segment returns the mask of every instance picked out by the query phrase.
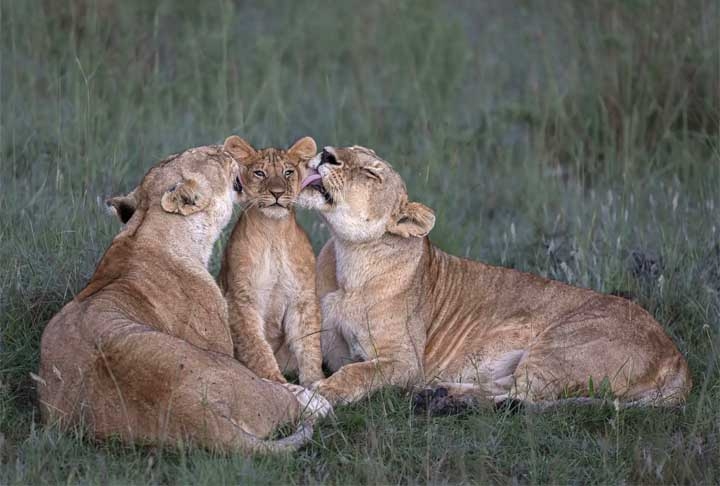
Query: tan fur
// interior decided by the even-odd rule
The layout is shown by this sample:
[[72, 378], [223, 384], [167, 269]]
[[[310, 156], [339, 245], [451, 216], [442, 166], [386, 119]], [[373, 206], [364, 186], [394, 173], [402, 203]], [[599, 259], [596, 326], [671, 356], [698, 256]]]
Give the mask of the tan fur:
[[590, 380], [596, 385], [608, 379], [613, 393], [622, 400], [645, 404], [673, 404], [684, 400], [692, 386], [686, 361], [659, 324], [643, 309], [629, 301], [513, 270], [462, 259], [442, 252], [425, 237], [434, 225], [433, 211], [419, 203], [408, 202], [405, 186], [398, 174], [368, 148], [328, 148], [309, 163], [321, 173], [323, 186], [333, 200], [328, 204], [313, 187], [302, 192], [299, 203], [319, 210], [331, 229], [332, 237], [318, 256], [318, 294], [323, 314], [322, 346], [324, 359], [335, 373], [314, 388], [333, 402], [357, 400], [380, 386], [437, 383], [450, 384], [451, 394], [471, 394], [497, 400], [516, 398], [532, 402], [558, 399], [567, 394], [587, 394]]
[[109, 203], [127, 224], [113, 240], [87, 286], [50, 321], [43, 334], [41, 348], [39, 396], [44, 422], [66, 428], [84, 426], [91, 436], [101, 440], [115, 435], [126, 441], [175, 444], [187, 440], [209, 448], [246, 452], [296, 449], [310, 438], [308, 424], [303, 424], [294, 435], [280, 441], [261, 440], [282, 424], [299, 421], [303, 407], [322, 408], [322, 400], [310, 397], [305, 389], [280, 386], [257, 377], [232, 357], [233, 350], [225, 300], [206, 267], [215, 241], [230, 218], [236, 194], [232, 187], [239, 168], [233, 158], [218, 146], [194, 148], [165, 160], [149, 170], [138, 188], [126, 196], [111, 199]]
[[300, 384], [307, 385], [323, 378], [320, 345], [320, 315], [315, 289], [315, 257], [308, 237], [296, 221], [293, 204], [306, 168], [306, 163], [316, 152], [316, 144], [309, 136], [300, 140], [287, 150], [270, 148], [257, 151], [239, 137], [229, 137], [225, 147], [234, 153], [240, 163], [246, 209], [237, 222], [225, 251], [220, 279], [229, 307], [230, 325], [237, 358], [261, 377], [285, 383], [283, 371], [299, 372]]

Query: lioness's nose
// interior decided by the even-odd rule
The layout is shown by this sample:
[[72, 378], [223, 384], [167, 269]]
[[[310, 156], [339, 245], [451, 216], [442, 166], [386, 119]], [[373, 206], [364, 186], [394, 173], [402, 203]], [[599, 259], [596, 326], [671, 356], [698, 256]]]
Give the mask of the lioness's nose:
[[336, 165], [342, 165], [337, 159], [334, 149], [331, 147], [326, 147], [322, 150], [320, 161], [318, 166], [325, 164]]

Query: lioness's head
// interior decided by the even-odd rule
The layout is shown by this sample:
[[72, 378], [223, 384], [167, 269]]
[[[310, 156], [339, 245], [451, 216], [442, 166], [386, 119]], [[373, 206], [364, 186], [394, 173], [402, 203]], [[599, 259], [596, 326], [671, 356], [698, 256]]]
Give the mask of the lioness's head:
[[302, 206], [319, 210], [328, 222], [335, 235], [343, 240], [360, 242], [377, 239], [388, 233], [405, 238], [425, 237], [434, 226], [435, 216], [431, 209], [419, 203], [408, 201], [407, 191], [403, 180], [390, 164], [377, 156], [373, 150], [358, 146], [341, 148], [325, 147], [322, 152], [308, 162], [310, 173], [302, 182], [303, 191], [297, 202]]
[[122, 222], [131, 225], [150, 209], [156, 207], [167, 213], [196, 218], [206, 216], [203, 224], [223, 228], [227, 223], [232, 213], [233, 203], [238, 202], [240, 189], [239, 172], [239, 165], [231, 154], [221, 146], [204, 146], [190, 149], [167, 158], [157, 164], [146, 173], [139, 186], [127, 195], [114, 197], [107, 200], [108, 206], [112, 208]]
[[231, 136], [225, 142], [225, 149], [232, 154], [240, 164], [240, 176], [243, 194], [243, 201], [247, 208], [257, 207], [266, 215], [273, 218], [281, 218], [290, 214], [289, 210], [294, 204], [300, 189], [300, 185], [303, 177], [307, 172], [307, 161], [316, 154], [317, 148], [315, 141], [310, 137], [304, 137], [298, 140], [287, 150], [274, 148], [256, 149], [243, 139], [237, 136]]

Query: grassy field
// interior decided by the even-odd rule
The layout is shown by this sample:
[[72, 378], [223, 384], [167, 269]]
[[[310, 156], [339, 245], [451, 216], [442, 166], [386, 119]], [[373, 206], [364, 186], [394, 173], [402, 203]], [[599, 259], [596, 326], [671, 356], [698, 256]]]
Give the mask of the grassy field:
[[[716, 0], [519, 2], [344, 1], [264, 2], [224, 1], [0, 0], [0, 483], [373, 483], [720, 483], [720, 150], [719, 8]], [[446, 418], [413, 415], [410, 396], [399, 389], [380, 393], [322, 422], [311, 446], [290, 457], [250, 458], [217, 455], [198, 449], [172, 450], [91, 443], [79, 433], [62, 434], [41, 427], [30, 372], [37, 369], [40, 335], [49, 318], [82, 288], [120, 224], [104, 212], [104, 197], [132, 189], [147, 168], [166, 155], [193, 146], [219, 142], [234, 132], [260, 146], [285, 145], [303, 135], [313, 135], [320, 145], [368, 145], [393, 164], [407, 180], [411, 197], [435, 208], [438, 222], [430, 237], [447, 251], [636, 299], [661, 322], [690, 362], [695, 387], [683, 409], [615, 410], [611, 407], [564, 408], [540, 414], [482, 408]], [[318, 249], [328, 233], [315, 215], [301, 215]]]

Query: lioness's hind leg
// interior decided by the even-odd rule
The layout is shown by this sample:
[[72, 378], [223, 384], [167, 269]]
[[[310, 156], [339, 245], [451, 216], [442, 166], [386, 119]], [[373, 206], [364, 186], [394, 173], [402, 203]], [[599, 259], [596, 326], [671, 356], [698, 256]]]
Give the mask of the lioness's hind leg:
[[616, 397], [623, 401], [653, 404], [671, 404], [683, 399], [689, 389], [690, 384], [685, 361], [669, 340], [667, 346], [649, 345], [663, 333], [654, 321], [639, 319], [628, 323], [622, 322], [611, 316], [604, 315], [593, 318], [578, 319], [549, 328], [533, 342], [521, 359], [513, 375], [514, 381], [510, 397], [531, 402], [554, 400], [570, 397], [602, 396], [602, 398]]
[[130, 323], [103, 337], [97, 346], [104, 358], [102, 365], [115, 389], [104, 398], [112, 403], [121, 402], [127, 404], [125, 417], [105, 416], [102, 422], [96, 424], [103, 436], [119, 434], [131, 440], [144, 439], [174, 442], [188, 438], [205, 447], [229, 451], [254, 452], [272, 448], [262, 440], [280, 425], [296, 422], [301, 412], [299, 404], [293, 394], [281, 385], [263, 381], [230, 356], [204, 350], [179, 339], [139, 324]]

